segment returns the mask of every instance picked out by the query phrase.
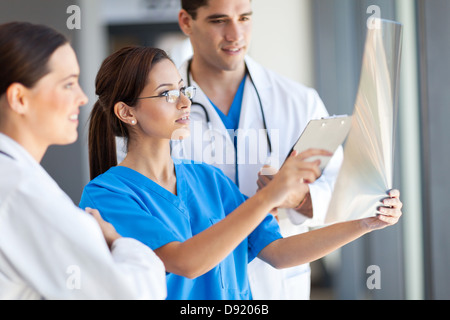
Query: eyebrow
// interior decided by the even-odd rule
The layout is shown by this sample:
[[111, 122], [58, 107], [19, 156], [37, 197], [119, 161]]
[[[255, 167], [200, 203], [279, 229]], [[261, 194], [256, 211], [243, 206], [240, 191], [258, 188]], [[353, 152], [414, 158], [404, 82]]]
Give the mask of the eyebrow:
[[[224, 18], [228, 18], [229, 16], [225, 14], [213, 14], [207, 17], [206, 16], [206, 20], [212, 20]], [[245, 13], [238, 15], [241, 16], [249, 16], [253, 15], [253, 11]]]
[[62, 79], [61, 78], [61, 82], [67, 81], [69, 79], [74, 77], [75, 78], [79, 78], [79, 74], [72, 74], [68, 76]]
[[[174, 84], [170, 83], [165, 83], [167, 84], [162, 84], [158, 86], [155, 90], [155, 91], [162, 87], [171, 86]], [[178, 84], [181, 84], [183, 81], [183, 79], [181, 79]]]

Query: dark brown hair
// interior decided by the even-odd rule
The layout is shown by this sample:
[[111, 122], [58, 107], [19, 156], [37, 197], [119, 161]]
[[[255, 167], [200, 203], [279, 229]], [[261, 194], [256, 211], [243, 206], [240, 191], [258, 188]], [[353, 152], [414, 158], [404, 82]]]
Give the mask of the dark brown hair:
[[49, 73], [48, 62], [55, 50], [68, 42], [66, 37], [53, 29], [43, 25], [39, 25], [23, 22], [12, 22], [0, 25], [0, 96], [4, 94], [8, 88], [13, 83], [20, 83], [26, 87], [31, 88], [44, 76]]
[[171, 60], [164, 50], [155, 48], [136, 46], [131, 46], [123, 48], [106, 58], [102, 64], [98, 72], [95, 83], [98, 100], [91, 111], [89, 127], [89, 152], [90, 174], [91, 179], [105, 172], [110, 168], [117, 165], [116, 137], [123, 137], [127, 142], [129, 137], [129, 132], [127, 126], [114, 114], [114, 107], [116, 103], [123, 102], [132, 107], [136, 105], [139, 96], [147, 83], [148, 75], [153, 65], [164, 59]]
[[198, 8], [205, 6], [207, 6], [209, 0], [181, 0], [181, 3], [182, 9], [186, 10], [191, 16], [194, 20], [195, 20], [197, 16], [197, 12]]
[[209, 0], [181, 0], [181, 5], [182, 9], [183, 9], [189, 13], [194, 21], [197, 17], [197, 10], [201, 7], [208, 6], [209, 2]]

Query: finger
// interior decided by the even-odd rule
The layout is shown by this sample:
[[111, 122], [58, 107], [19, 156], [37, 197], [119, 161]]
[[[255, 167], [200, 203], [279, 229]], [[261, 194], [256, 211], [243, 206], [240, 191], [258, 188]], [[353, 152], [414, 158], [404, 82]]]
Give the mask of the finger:
[[316, 159], [312, 161], [308, 161], [303, 158], [299, 156], [298, 156], [294, 158], [288, 163], [291, 163], [291, 165], [302, 168], [311, 168], [316, 167], [320, 171], [319, 166], [321, 162], [321, 160], [320, 159]]
[[299, 181], [307, 183], [311, 183], [315, 181], [321, 175], [321, 171], [319, 167], [318, 168], [318, 164], [320, 164], [320, 160], [317, 160], [317, 162], [305, 162], [293, 163], [290, 171], [287, 171], [289, 175], [290, 175], [294, 178], [299, 180]]
[[298, 156], [289, 159], [285, 164], [286, 166], [281, 169], [286, 171], [284, 172], [290, 172], [285, 170], [290, 170], [291, 174], [295, 174], [300, 180], [302, 178], [309, 183], [311, 183], [321, 176], [322, 173], [319, 166], [321, 162], [319, 159], [312, 161], [305, 161]]
[[273, 176], [267, 176], [263, 175], [259, 177], [258, 181], [259, 181], [264, 185], [268, 184], [272, 179], [273, 181]]
[[264, 171], [260, 171], [259, 173], [258, 171], [258, 179], [267, 178], [271, 180], [273, 179], [274, 175], [272, 174], [265, 174], [265, 172]]
[[396, 208], [401, 209], [403, 205], [403, 203], [397, 198], [386, 198], [382, 200], [382, 204], [386, 207], [391, 208]]
[[299, 154], [298, 157], [304, 160], [311, 157], [316, 156], [330, 156], [334, 155], [330, 152], [326, 150], [322, 149], [309, 149]]
[[260, 171], [258, 173], [259, 176], [271, 176], [275, 175], [278, 171], [277, 169], [271, 166], [265, 165], [264, 165]]
[[86, 207], [85, 210], [86, 212], [92, 215], [97, 214], [99, 214], [98, 210], [90, 208], [91, 207]]
[[388, 193], [389, 197], [394, 198], [399, 198], [400, 196], [400, 191], [396, 189], [392, 189], [391, 191], [390, 189]]
[[393, 225], [397, 223], [398, 222], [398, 218], [393, 217], [384, 215], [377, 215], [377, 218], [381, 221], [389, 225]]
[[257, 182], [258, 190], [264, 188], [265, 186], [259, 179]]
[[321, 161], [319, 160], [314, 160], [316, 161], [312, 162], [313, 167], [312, 168], [316, 176], [316, 179], [322, 175], [322, 170], [320, 168]]
[[320, 160], [316, 160], [312, 162], [307, 162], [303, 161], [299, 166], [299, 170], [303, 172], [311, 172], [314, 176], [313, 180], [315, 181], [318, 177], [320, 177], [322, 173], [320, 168], [319, 166], [321, 162]]
[[402, 213], [400, 209], [396, 208], [391, 208], [381, 207], [377, 209], [379, 210], [378, 211], [383, 215], [392, 217], [397, 218], [401, 217]]
[[[265, 165], [261, 168], [264, 169], [269, 169], [274, 167], [267, 165]], [[260, 170], [259, 172], [261, 172]]]
[[267, 185], [273, 178], [273, 176], [271, 176], [259, 175], [257, 182], [257, 186], [261, 189]]
[[300, 182], [303, 183], [310, 184], [316, 181], [317, 177], [318, 177], [317, 173], [312, 170], [302, 170], [300, 173]]
[[290, 155], [292, 157], [296, 157], [298, 155], [298, 151], [297, 150], [293, 150]]
[[101, 223], [103, 219], [102, 218], [100, 214], [97, 210], [92, 209], [92, 211], [89, 211], [89, 212], [93, 218], [98, 222], [96, 223]]

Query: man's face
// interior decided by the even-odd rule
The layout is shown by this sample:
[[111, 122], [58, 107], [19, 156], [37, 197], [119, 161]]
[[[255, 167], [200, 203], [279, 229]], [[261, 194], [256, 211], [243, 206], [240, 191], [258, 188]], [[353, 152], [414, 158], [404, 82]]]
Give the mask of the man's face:
[[252, 9], [250, 0], [209, 0], [208, 5], [197, 9], [197, 18], [194, 20], [190, 20], [189, 36], [194, 50], [194, 58], [204, 66], [221, 71], [231, 71], [235, 70], [243, 65], [245, 55], [248, 51], [251, 36], [252, 26]]

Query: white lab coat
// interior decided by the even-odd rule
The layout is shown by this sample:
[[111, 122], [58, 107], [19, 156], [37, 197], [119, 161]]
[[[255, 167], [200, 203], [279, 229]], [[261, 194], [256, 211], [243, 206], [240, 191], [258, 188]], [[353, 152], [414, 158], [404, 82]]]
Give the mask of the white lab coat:
[[0, 132], [0, 299], [164, 299], [166, 295], [165, 269], [163, 263], [148, 247], [133, 239], [121, 238], [115, 241], [110, 252], [99, 227], [94, 218], [77, 207], [40, 165], [30, 155], [25, 149], [9, 137]]
[[[263, 165], [267, 163], [279, 168], [303, 130], [310, 120], [328, 116], [326, 109], [316, 91], [281, 76], [261, 66], [247, 56], [245, 61], [252, 79], [259, 93], [263, 110], [272, 145], [272, 152], [269, 158], [267, 138], [264, 132], [264, 125], [257, 94], [248, 77], [245, 85], [239, 127], [239, 136], [237, 146], [238, 153], [237, 157], [231, 137], [214, 108], [199, 86], [190, 78], [189, 83], [197, 87], [197, 93], [194, 102], [200, 103], [207, 109], [210, 120], [210, 128], [207, 124], [204, 111], [197, 105], [191, 105], [191, 136], [180, 143], [174, 143], [172, 151], [175, 158], [188, 158], [212, 164], [219, 168], [231, 179], [235, 181], [235, 163], [237, 158], [238, 164], [239, 189], [247, 196], [252, 196], [257, 190], [257, 175]], [[310, 271], [309, 264], [282, 270], [277, 270], [256, 258], [249, 266], [249, 280], [254, 299], [309, 299], [310, 291]], [[339, 148], [324, 171], [320, 179], [310, 186], [310, 190], [314, 211], [314, 219], [310, 220], [291, 210], [282, 211], [280, 215], [280, 225], [283, 237], [307, 231], [309, 225], [321, 225], [324, 221], [335, 180], [343, 158], [342, 148]], [[181, 77], [188, 83], [187, 62], [180, 67]]]

